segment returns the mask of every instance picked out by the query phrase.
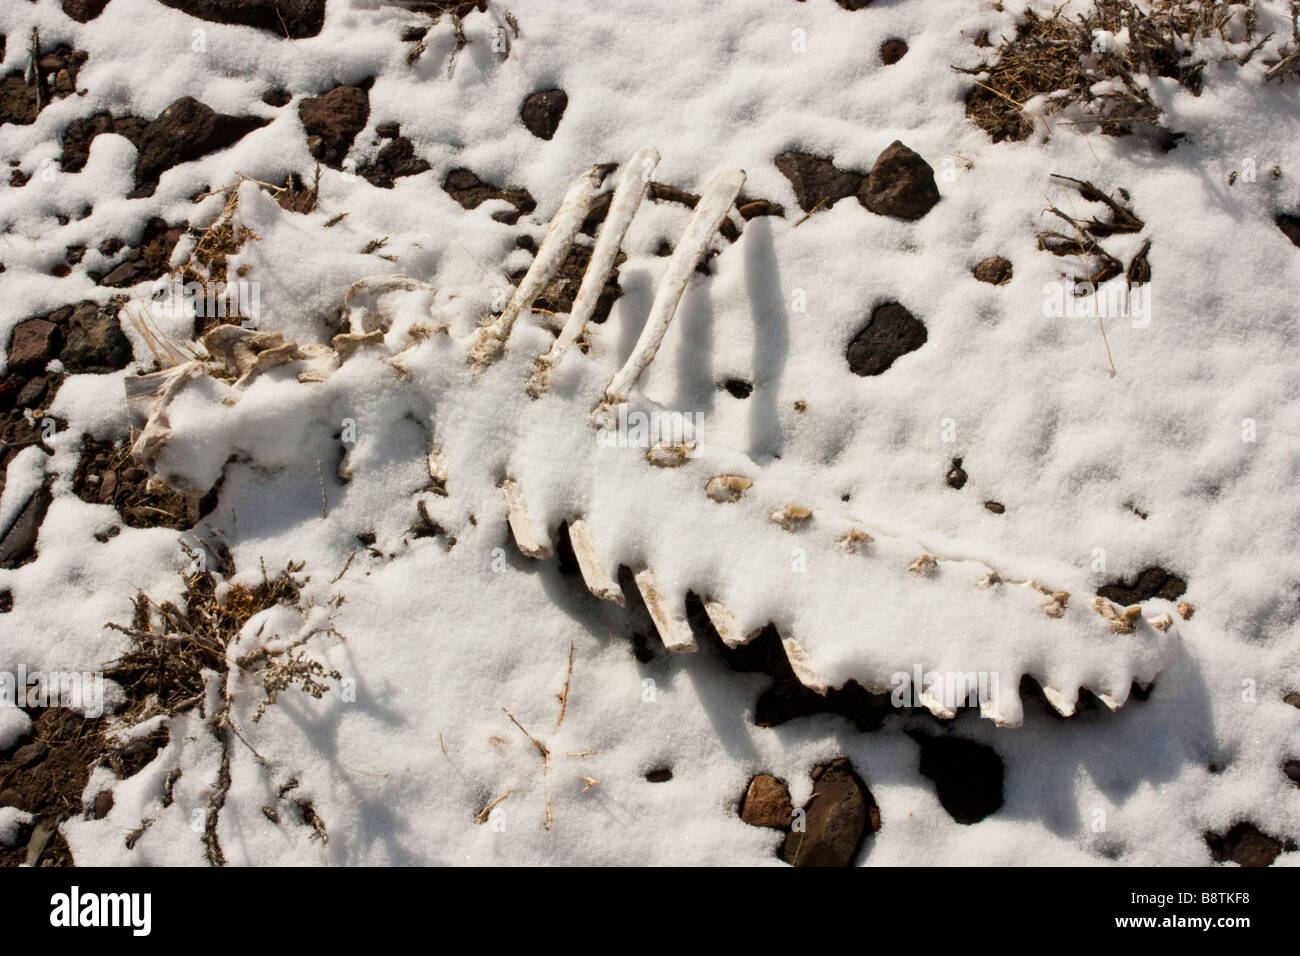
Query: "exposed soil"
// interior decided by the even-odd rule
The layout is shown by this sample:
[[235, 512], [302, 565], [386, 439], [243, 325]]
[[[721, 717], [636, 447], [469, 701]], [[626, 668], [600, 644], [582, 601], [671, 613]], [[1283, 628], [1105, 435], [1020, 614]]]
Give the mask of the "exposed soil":
[[[170, 226], [161, 218], [153, 217], [146, 222], [142, 235], [136, 245], [127, 248], [121, 259], [102, 276], [92, 272], [87, 274], [101, 285], [116, 288], [127, 288], [141, 282], [158, 280], [170, 271], [170, 258], [176, 244], [184, 233], [187, 224]], [[100, 244], [100, 252], [106, 255], [112, 255], [123, 248], [123, 239], [112, 237]]]
[[148, 473], [130, 458], [128, 441], [102, 442], [85, 435], [82, 440], [82, 455], [73, 476], [73, 488], [78, 497], [87, 502], [112, 505], [120, 514], [125, 524], [131, 527], [163, 527], [183, 530], [192, 527], [201, 516], [209, 512], [216, 502], [216, 489], [201, 501], [197, 513], [192, 513], [185, 497], [156, 482], [150, 491]]
[[502, 210], [492, 214], [492, 219], [513, 226], [521, 216], [531, 214], [536, 207], [536, 202], [526, 189], [505, 190], [484, 181], [471, 171], [464, 168], [455, 168], [448, 173], [443, 183], [443, 189], [464, 208], [472, 210], [488, 200], [503, 200], [514, 206], [515, 210]]
[[907, 53], [909, 49], [908, 44], [902, 38], [891, 38], [883, 42], [880, 49], [881, 62], [886, 65], [892, 65], [900, 61]]
[[980, 261], [972, 270], [973, 276], [980, 281], [995, 285], [1003, 285], [1010, 281], [1013, 275], [1012, 263], [1006, 258], [999, 256], [995, 256]]
[[1243, 867], [1266, 867], [1271, 865], [1279, 854], [1284, 851], [1291, 852], [1297, 848], [1293, 840], [1281, 840], [1264, 833], [1254, 823], [1243, 821], [1235, 824], [1222, 835], [1208, 831], [1203, 835], [1214, 862], [1234, 862]]
[[1172, 601], [1181, 596], [1186, 591], [1186, 580], [1159, 566], [1145, 568], [1131, 581], [1119, 578], [1097, 589], [1097, 594], [1121, 606], [1129, 606], [1157, 597]]
[[[579, 289], [591, 257], [592, 247], [576, 242], [571, 247], [559, 271], [534, 302], [533, 309], [543, 309], [555, 313], [569, 313], [572, 309], [574, 299]], [[623, 295], [623, 289], [619, 283], [618, 268], [628, 258], [621, 251], [616, 257], [614, 266], [601, 291], [591, 321], [596, 324], [604, 323], [608, 318], [614, 302]], [[518, 285], [527, 271], [526, 267], [511, 274], [511, 281]]]
[[107, 112], [101, 111], [90, 116], [72, 121], [64, 132], [62, 142], [61, 169], [66, 172], [80, 172], [85, 166], [91, 144], [96, 136], [106, 133], [115, 133], [129, 140], [138, 150], [142, 147], [144, 130], [148, 124], [146, 120], [130, 115], [114, 116]]
[[386, 143], [380, 150], [374, 161], [360, 167], [357, 172], [375, 187], [393, 189], [395, 179], [420, 174], [431, 168], [429, 163], [415, 154], [414, 146], [410, 140], [401, 136], [398, 123], [380, 125], [376, 131], [381, 139], [387, 139]]
[[42, 52], [37, 61], [37, 81], [34, 85], [27, 82], [25, 69], [13, 70], [0, 81], [0, 124], [9, 123], [28, 125], [34, 122], [41, 111], [52, 102], [75, 92], [78, 71], [88, 58], [88, 54], [60, 44], [53, 52]]

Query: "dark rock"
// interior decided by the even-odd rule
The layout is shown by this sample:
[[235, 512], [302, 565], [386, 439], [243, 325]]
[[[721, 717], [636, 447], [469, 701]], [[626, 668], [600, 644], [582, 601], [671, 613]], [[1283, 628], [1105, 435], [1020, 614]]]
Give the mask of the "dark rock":
[[1283, 702], [1297, 708], [1300, 708], [1300, 692], [1294, 691], [1289, 691], [1283, 696]]
[[925, 325], [898, 302], [887, 302], [875, 307], [868, 323], [849, 344], [846, 355], [851, 371], [860, 376], [878, 375], [890, 368], [896, 359], [921, 347], [928, 340]]
[[121, 370], [133, 359], [133, 350], [129, 340], [122, 331], [116, 307], [102, 308], [87, 299], [77, 305], [68, 321], [69, 327], [66, 342], [59, 357], [69, 372], [80, 373], [102, 373]]
[[836, 0], [837, 4], [842, 8], [849, 11], [857, 11], [862, 9], [870, 4], [873, 0]]
[[779, 171], [790, 181], [801, 209], [805, 212], [810, 212], [821, 204], [827, 208], [841, 199], [857, 194], [865, 182], [864, 174], [835, 168], [832, 157], [823, 158], [803, 153], [788, 151], [777, 156], [774, 162]]
[[39, 407], [41, 399], [46, 394], [47, 380], [41, 376], [36, 376], [27, 382], [18, 393], [15, 402], [16, 407], [30, 409]]
[[1278, 227], [1294, 245], [1300, 247], [1300, 215], [1280, 214], [1275, 219], [1275, 223]]
[[935, 783], [938, 800], [957, 823], [975, 824], [997, 810], [1003, 805], [1003, 787], [1004, 767], [1001, 758], [990, 748], [974, 741], [953, 737], [934, 737], [914, 732], [910, 734], [921, 747], [920, 772]]
[[1283, 766], [1283, 770], [1286, 776], [1296, 785], [1300, 787], [1300, 760], [1294, 759], [1288, 759]]
[[1140, 572], [1131, 584], [1122, 578], [1108, 583], [1097, 590], [1098, 595], [1121, 606], [1129, 606], [1156, 597], [1174, 601], [1186, 591], [1186, 581], [1160, 567], [1149, 567]]
[[114, 799], [112, 791], [104, 790], [98, 793], [94, 798], [92, 814], [95, 820], [104, 819], [112, 809], [114, 805]]
[[125, 244], [123, 240], [117, 237], [114, 237], [103, 240], [98, 247], [99, 252], [105, 256], [111, 256], [115, 255], [123, 248]]
[[521, 119], [526, 128], [535, 136], [544, 140], [552, 139], [567, 107], [568, 99], [567, 94], [562, 89], [550, 89], [533, 93], [524, 100], [521, 109]]
[[11, 371], [34, 371], [44, 369], [45, 365], [58, 354], [61, 343], [61, 334], [59, 328], [52, 322], [42, 319], [36, 318], [23, 321], [14, 328], [8, 350], [8, 366]]
[[1000, 515], [1005, 512], [1005, 506], [997, 501], [987, 500], [984, 503], [985, 508], [992, 513]]
[[51, 495], [48, 487], [42, 485], [31, 497], [11, 525], [0, 538], [0, 568], [14, 568], [26, 562], [36, 555], [35, 548], [41, 524], [51, 501]]
[[503, 190], [482, 180], [470, 170], [462, 168], [450, 170], [443, 184], [443, 189], [466, 209], [473, 209], [490, 199], [502, 199], [516, 207], [515, 211], [505, 211], [500, 220], [509, 224], [515, 224], [520, 216], [530, 214], [536, 207], [536, 203], [525, 189]]
[[11, 788], [7, 788], [0, 792], [0, 807], [11, 807], [21, 809], [23, 808], [23, 802], [22, 797], [18, 790]]
[[877, 159], [870, 174], [858, 194], [860, 202], [873, 213], [911, 221], [923, 217], [940, 199], [932, 168], [923, 158], [898, 141], [894, 141]]
[[968, 476], [962, 466], [963, 459], [959, 458], [952, 458], [951, 467], [945, 475], [945, 483], [956, 490], [960, 490], [968, 480]]
[[880, 49], [881, 62], [886, 65], [893, 65], [903, 58], [909, 50], [907, 43], [899, 38], [891, 38], [883, 42]]
[[1269, 867], [1281, 852], [1294, 849], [1294, 844], [1289, 841], [1284, 842], [1266, 834], [1251, 822], [1238, 822], [1223, 834], [1205, 832], [1204, 837], [1214, 862], [1232, 861], [1243, 867]]
[[13, 609], [14, 604], [12, 591], [8, 588], [0, 589], [0, 613], [10, 613]]
[[159, 0], [165, 5], [210, 22], [251, 26], [270, 32], [281, 38], [300, 39], [318, 35], [323, 25], [326, 0]]
[[319, 97], [305, 99], [299, 103], [299, 116], [308, 135], [308, 147], [314, 158], [333, 168], [341, 168], [342, 163], [356, 136], [366, 125], [369, 115], [368, 91], [357, 86], [341, 86], [336, 87]]
[[753, 388], [751, 383], [738, 379], [733, 378], [725, 381], [722, 387], [734, 397], [738, 399], [744, 399], [749, 397], [752, 392]]
[[758, 774], [751, 780], [745, 795], [740, 813], [741, 819], [750, 825], [781, 830], [790, 827], [793, 817], [793, 806], [789, 792], [784, 782], [769, 774]]
[[780, 858], [794, 867], [844, 867], [852, 865], [867, 834], [876, 832], [880, 825], [879, 811], [873, 798], [846, 758], [840, 758], [813, 771], [814, 794], [804, 809], [803, 832], [793, 831], [788, 834], [780, 851]]
[[19, 748], [15, 751], [12, 759], [15, 766], [19, 769], [28, 769], [42, 762], [49, 753], [49, 746], [42, 741], [36, 740]]
[[375, 126], [375, 135], [380, 139], [394, 139], [400, 136], [400, 124], [396, 122], [386, 122]]
[[62, 0], [62, 9], [67, 16], [80, 23], [85, 23], [95, 19], [100, 15], [108, 4], [109, 0]]
[[973, 268], [972, 273], [977, 280], [996, 285], [1001, 285], [1007, 282], [1012, 278], [1013, 272], [1012, 262], [1000, 256], [994, 256], [981, 261]]
[[653, 769], [645, 773], [645, 778], [648, 782], [655, 783], [667, 782], [673, 780], [673, 773], [671, 768], [665, 767]]
[[282, 88], [274, 88], [268, 90], [263, 93], [261, 98], [263, 103], [270, 106], [278, 108], [287, 105], [291, 100], [291, 95], [289, 91]]
[[426, 171], [431, 168], [429, 163], [415, 154], [414, 147], [410, 140], [404, 137], [399, 137], [390, 140], [380, 151], [374, 163], [366, 166], [359, 170], [360, 174], [372, 184], [380, 188], [393, 188], [394, 180], [401, 177], [415, 175]]
[[136, 166], [136, 189], [131, 196], [151, 196], [161, 174], [179, 164], [194, 160], [232, 145], [248, 133], [266, 124], [269, 120], [250, 116], [238, 117], [218, 113], [192, 97], [184, 96], [172, 103], [144, 128], [141, 135], [140, 151]]

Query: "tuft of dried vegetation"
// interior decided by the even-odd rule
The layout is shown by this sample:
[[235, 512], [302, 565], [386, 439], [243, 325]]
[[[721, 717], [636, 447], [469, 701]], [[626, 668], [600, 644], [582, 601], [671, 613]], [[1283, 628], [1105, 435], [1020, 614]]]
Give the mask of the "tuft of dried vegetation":
[[1195, 96], [1201, 93], [1205, 60], [1197, 57], [1193, 49], [1198, 38], [1218, 37], [1230, 45], [1250, 45], [1231, 59], [1244, 66], [1268, 37], [1254, 44], [1257, 22], [1254, 0], [1145, 0], [1096, 0], [1091, 10], [1071, 16], [1066, 13], [1069, 2], [1054, 7], [1050, 17], [1028, 9], [1016, 36], [996, 47], [997, 61], [974, 69], [954, 68], [978, 77], [966, 100], [966, 113], [997, 142], [1028, 139], [1039, 122], [1050, 136], [1052, 126], [1045, 117], [1058, 114], [1058, 121], [1115, 136], [1126, 135], [1141, 127], [1158, 132], [1161, 146], [1172, 149], [1179, 136], [1160, 126], [1160, 110], [1147, 91], [1146, 81], [1153, 77], [1172, 78]]
[[[265, 695], [252, 720], [259, 721], [281, 692], [295, 685], [318, 700], [330, 689], [325, 679], [340, 680], [342, 676], [300, 650], [309, 639], [325, 631], [340, 637], [331, 627], [317, 628], [276, 649], [267, 644], [277, 636], [255, 635], [264, 642], [236, 659], [231, 655], [245, 626], [257, 613], [281, 604], [306, 614], [310, 608], [303, 605], [301, 588], [307, 579], [297, 577], [304, 565], [294, 562], [271, 578], [263, 566], [261, 582], [251, 587], [235, 583], [219, 589], [217, 576], [196, 559], [193, 572], [181, 575], [185, 592], [179, 605], [170, 601], [156, 602], [143, 592], [137, 594], [131, 623], [106, 625], [133, 638], [132, 648], [107, 666], [105, 676], [122, 686], [129, 704], [120, 717], [129, 727], [161, 714], [169, 718], [197, 707], [221, 747], [220, 765], [209, 796], [202, 837], [210, 864], [218, 867], [226, 862], [217, 834], [217, 825], [231, 782], [230, 751], [236, 738], [262, 759], [244, 737], [233, 716], [231, 668], [260, 682]], [[215, 713], [208, 713], [211, 692], [216, 691]]]

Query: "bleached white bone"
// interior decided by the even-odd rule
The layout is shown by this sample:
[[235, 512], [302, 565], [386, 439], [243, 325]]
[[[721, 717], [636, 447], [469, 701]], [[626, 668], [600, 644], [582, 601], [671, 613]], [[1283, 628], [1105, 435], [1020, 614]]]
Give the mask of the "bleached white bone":
[[508, 523], [517, 546], [522, 553], [528, 557], [536, 559], [548, 558], [553, 554], [545, 535], [538, 536], [528, 515], [521, 491], [517, 482], [511, 478], [506, 478], [501, 485], [507, 508]]
[[586, 521], [580, 518], [570, 522], [568, 526], [570, 540], [580, 571], [590, 593], [599, 598], [612, 601], [621, 606], [625, 606], [625, 600], [620, 588], [611, 578], [596, 556], [594, 547]]
[[698, 202], [688, 223], [679, 240], [657, 292], [645, 325], [631, 354], [622, 368], [615, 374], [606, 388], [603, 406], [612, 407], [625, 402], [643, 371], [653, 359], [673, 318], [686, 285], [745, 182], [746, 174], [741, 169], [722, 172], [711, 181]]
[[754, 639], [761, 632], [761, 628], [746, 632], [742, 631], [733, 614], [721, 603], [710, 598], [705, 598], [703, 603], [706, 614], [724, 644], [729, 648], [733, 649], [748, 643]]
[[469, 354], [470, 368], [478, 368], [490, 363], [499, 357], [520, 313], [529, 308], [561, 268], [574, 240], [591, 209], [601, 178], [596, 166], [580, 176], [570, 186], [527, 273], [516, 288], [505, 308], [497, 318], [477, 330]]
[[1078, 691], [1077, 687], [1072, 694], [1068, 694], [1046, 684], [1042, 684], [1042, 692], [1049, 704], [1063, 717], [1069, 717], [1074, 714], [1077, 706]]
[[669, 604], [658, 586], [653, 573], [648, 567], [634, 574], [635, 581], [647, 609], [666, 648], [672, 652], [687, 653], [698, 651], [698, 646], [684, 612], [672, 610], [674, 606], [681, 607], [680, 601]]
[[642, 202], [650, 178], [661, 157], [654, 148], [645, 147], [632, 156], [624, 170], [619, 184], [613, 196], [606, 219], [600, 230], [587, 268], [569, 316], [556, 340], [546, 354], [538, 358], [527, 388], [530, 395], [537, 397], [549, 388], [549, 375], [581, 333], [594, 312], [605, 283], [613, 268], [627, 230]]

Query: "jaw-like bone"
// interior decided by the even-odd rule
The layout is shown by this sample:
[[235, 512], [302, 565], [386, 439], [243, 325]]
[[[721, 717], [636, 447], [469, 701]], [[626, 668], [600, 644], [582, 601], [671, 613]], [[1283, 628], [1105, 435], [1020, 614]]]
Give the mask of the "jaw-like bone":
[[535, 399], [549, 388], [549, 375], [584, 329], [595, 310], [606, 280], [612, 270], [626, 232], [642, 201], [649, 181], [661, 157], [655, 149], [646, 147], [640, 150], [628, 161], [614, 195], [605, 221], [600, 231], [571, 312], [555, 342], [546, 354], [538, 358], [526, 389]]
[[[522, 554], [539, 560], [555, 553], [547, 526], [530, 517], [521, 481], [535, 493], [531, 460], [566, 461], [566, 482], [589, 499], [588, 513], [569, 522], [569, 539], [587, 588], [597, 597], [623, 604], [624, 591], [606, 568], [640, 568], [625, 585], [635, 584], [667, 649], [681, 652], [698, 646], [687, 615], [689, 589], [699, 582], [705, 616], [728, 647], [751, 641], [775, 612], [783, 619], [781, 642], [797, 680], [819, 694], [853, 679], [872, 694], [887, 691], [889, 668], [927, 660], [945, 673], [987, 671], [1008, 677], [1006, 692], [979, 701], [980, 714], [1005, 727], [1021, 723], [1024, 708], [1014, 687], [1026, 659], [1036, 661], [1030, 672], [1057, 713], [1073, 714], [1084, 689], [1113, 711], [1160, 672], [1177, 620], [1168, 612], [1144, 622], [1140, 608], [1121, 609], [1102, 601], [1071, 600], [1068, 592], [970, 557], [947, 557], [911, 535], [887, 533], [813, 488], [796, 487], [739, 452], [686, 441], [602, 460], [615, 478], [585, 484], [584, 476], [594, 471], [584, 428], [552, 430], [558, 412], [579, 421], [600, 397], [597, 411], [610, 412], [609, 401], [626, 398], [658, 349], [687, 281], [738, 192], [743, 173], [718, 176], [699, 203], [656, 294], [653, 309], [629, 362], [611, 379], [608, 354], [567, 356], [576, 389], [560, 389], [543, 402], [525, 402], [509, 459], [516, 465], [477, 464], [451, 447], [476, 438], [449, 426], [482, 400], [459, 358], [440, 365], [435, 358], [456, 353], [425, 344], [436, 329], [408, 328], [410, 359], [420, 366], [422, 386], [435, 390], [434, 413], [446, 428], [429, 460], [430, 492], [448, 494], [447, 462], [458, 461], [457, 487], [501, 488], [511, 533]], [[540, 395], [548, 387], [547, 376], [581, 332], [643, 191], [642, 161], [658, 155], [645, 149], [629, 162], [562, 337], [542, 359], [508, 354], [501, 362]], [[511, 326], [555, 273], [590, 205], [597, 182], [593, 171], [575, 183], [507, 313], [459, 345], [469, 347], [471, 368], [500, 356]], [[351, 350], [376, 347], [394, 365], [388, 307], [407, 313], [401, 296], [425, 297], [431, 286], [401, 275], [357, 282], [349, 290], [350, 332], [308, 369], [326, 377]], [[190, 377], [213, 370], [195, 362], [126, 382], [133, 417], [145, 423], [137, 450], [151, 472], [186, 481], [187, 465], [176, 457], [161, 458], [167, 405]], [[683, 559], [644, 522], [608, 505], [622, 478], [641, 489], [642, 471], [678, 510], [678, 521], [703, 525], [706, 554]], [[752, 584], [732, 550], [714, 546], [742, 527], [758, 547], [807, 549], [811, 574], [792, 595], [769, 595]], [[222, 352], [244, 384], [263, 354], [276, 362], [290, 344], [275, 340], [236, 329], [220, 333], [212, 353]], [[919, 703], [944, 718], [963, 705], [921, 690]], [[950, 655], [947, 636], [968, 632], [985, 640]], [[212, 414], [226, 414], [243, 390], [224, 388]], [[311, 404], [320, 394], [305, 389], [299, 398], [286, 391], [286, 400]], [[1081, 595], [1088, 585], [1077, 575], [1060, 583]], [[545, 502], [534, 498], [535, 515], [555, 512]], [[1056, 648], [1068, 642], [1073, 660], [1058, 659]], [[1079, 641], [1087, 642], [1089, 658], [1078, 667]], [[1001, 647], [1001, 634], [1011, 633], [1019, 646]], [[636, 546], [620, 551], [620, 542], [642, 534]], [[606, 514], [619, 530], [603, 531]]]
[[630, 356], [621, 370], [615, 374], [606, 388], [602, 407], [610, 408], [626, 402], [639, 377], [655, 356], [676, 310], [686, 285], [744, 184], [747, 175], [740, 169], [720, 173], [704, 191], [679, 241], [658, 289], [645, 325]]
[[554, 218], [532, 264], [500, 315], [477, 331], [469, 355], [470, 369], [479, 369], [495, 361], [501, 354], [520, 313], [529, 308], [561, 268], [573, 242], [592, 207], [601, 179], [597, 166], [573, 182]]

